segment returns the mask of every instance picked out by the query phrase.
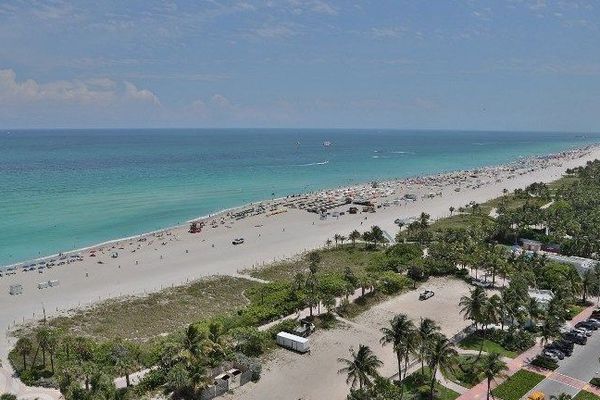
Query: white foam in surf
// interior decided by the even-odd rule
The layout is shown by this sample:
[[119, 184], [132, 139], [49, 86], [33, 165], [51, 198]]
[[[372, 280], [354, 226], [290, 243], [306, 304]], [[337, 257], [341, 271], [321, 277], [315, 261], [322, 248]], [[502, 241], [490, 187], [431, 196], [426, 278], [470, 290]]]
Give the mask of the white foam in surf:
[[310, 166], [325, 165], [329, 163], [329, 161], [322, 161], [324, 162], [319, 162], [304, 164], [294, 165], [292, 166], [299, 167], [306, 167]]

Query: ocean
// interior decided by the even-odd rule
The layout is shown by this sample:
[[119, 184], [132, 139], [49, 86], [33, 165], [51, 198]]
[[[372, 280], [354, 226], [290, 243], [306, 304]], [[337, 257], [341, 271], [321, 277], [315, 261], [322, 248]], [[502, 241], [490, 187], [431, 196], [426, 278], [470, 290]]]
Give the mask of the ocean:
[[181, 129], [125, 130], [36, 130], [0, 131], [0, 266], [176, 225], [206, 214], [260, 200], [381, 179], [400, 178], [511, 162], [523, 157], [546, 154], [600, 142], [600, 135], [573, 133], [483, 132], [440, 131], [249, 129]]

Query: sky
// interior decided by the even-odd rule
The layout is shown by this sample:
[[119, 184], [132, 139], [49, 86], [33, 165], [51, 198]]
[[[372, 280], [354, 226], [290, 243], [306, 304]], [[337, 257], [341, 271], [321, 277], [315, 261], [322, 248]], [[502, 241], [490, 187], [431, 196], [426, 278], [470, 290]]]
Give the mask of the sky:
[[73, 1], [1, 0], [0, 5], [0, 128], [262, 127], [522, 130], [600, 132], [600, 1], [596, 0], [430, 0], [188, 0], [184, 1], [134, 0]]

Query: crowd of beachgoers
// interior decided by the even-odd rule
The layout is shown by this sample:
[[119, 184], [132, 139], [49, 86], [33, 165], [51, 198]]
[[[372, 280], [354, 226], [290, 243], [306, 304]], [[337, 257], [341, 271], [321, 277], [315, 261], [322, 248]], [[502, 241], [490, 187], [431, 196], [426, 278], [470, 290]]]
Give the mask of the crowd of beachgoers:
[[[352, 212], [373, 211], [378, 207], [405, 206], [409, 203], [424, 198], [440, 197], [450, 190], [457, 192], [476, 189], [487, 186], [501, 183], [532, 172], [560, 166], [565, 162], [582, 158], [597, 147], [591, 145], [586, 147], [543, 156], [522, 158], [512, 163], [469, 170], [455, 171], [433, 175], [372, 182], [363, 184], [302, 194], [296, 194], [272, 200], [255, 203], [193, 220], [206, 229], [222, 227], [229, 228], [238, 221], [263, 215], [269, 217], [285, 213], [292, 209], [304, 210], [323, 216], [343, 217], [354, 204]], [[42, 273], [48, 269], [83, 261], [84, 257], [94, 258], [100, 255], [109, 254], [111, 258], [117, 259], [122, 251], [134, 253], [144, 246], [166, 246], [169, 242], [177, 241], [179, 236], [186, 231], [189, 225], [184, 225], [103, 244], [72, 252], [12, 265], [0, 269], [0, 277], [13, 275], [20, 271], [25, 272], [35, 271]]]

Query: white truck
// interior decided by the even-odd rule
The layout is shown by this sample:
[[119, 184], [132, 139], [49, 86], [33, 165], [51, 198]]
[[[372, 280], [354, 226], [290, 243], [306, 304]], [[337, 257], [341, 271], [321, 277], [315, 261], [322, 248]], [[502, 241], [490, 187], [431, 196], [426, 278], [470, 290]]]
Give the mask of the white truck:
[[308, 352], [310, 350], [309, 339], [288, 333], [282, 331], [277, 334], [276, 340], [277, 344], [288, 349], [302, 353]]

